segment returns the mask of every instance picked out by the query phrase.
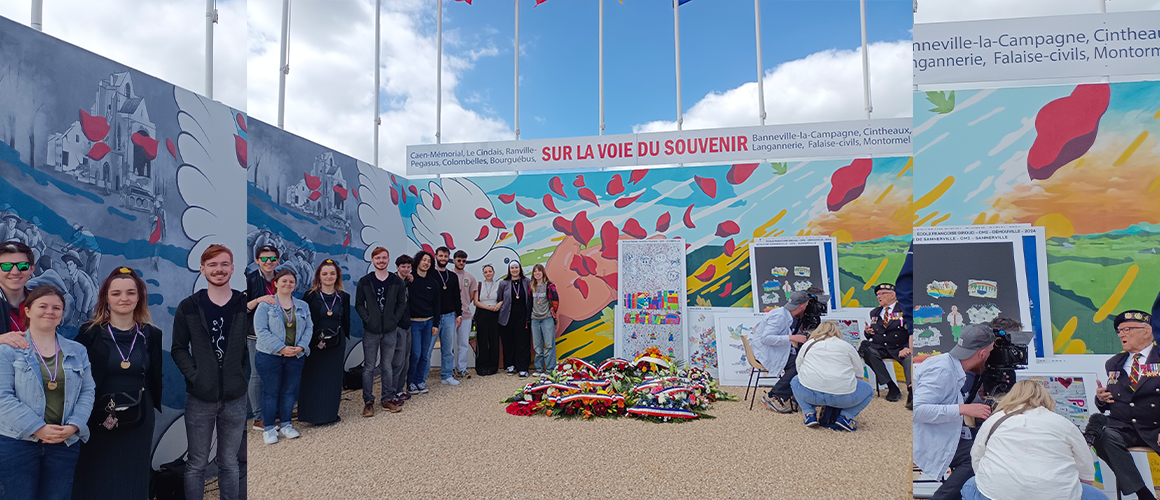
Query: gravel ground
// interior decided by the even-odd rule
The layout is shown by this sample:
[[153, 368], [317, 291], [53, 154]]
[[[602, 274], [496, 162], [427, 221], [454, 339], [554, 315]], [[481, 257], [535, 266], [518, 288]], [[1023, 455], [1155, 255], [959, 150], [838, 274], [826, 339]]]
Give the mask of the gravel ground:
[[[429, 379], [430, 394], [413, 396], [401, 413], [391, 414], [377, 406], [374, 418], [361, 418], [361, 391], [345, 391], [338, 424], [318, 427], [295, 424], [303, 437], [265, 446], [260, 432], [249, 430], [249, 499], [317, 499], [424, 498], [653, 498], [657, 497], [862, 499], [911, 498], [911, 415], [900, 402], [891, 404], [877, 397], [859, 417], [855, 434], [803, 427], [800, 414], [779, 416], [757, 403], [750, 412], [748, 402], [718, 402], [710, 413], [718, 418], [679, 424], [656, 424], [628, 418], [560, 421], [543, 416], [523, 417], [509, 415], [501, 402], [530, 380], [502, 374], [486, 377], [475, 376], [456, 387], [441, 385], [436, 374]], [[745, 388], [725, 388], [741, 396]]]

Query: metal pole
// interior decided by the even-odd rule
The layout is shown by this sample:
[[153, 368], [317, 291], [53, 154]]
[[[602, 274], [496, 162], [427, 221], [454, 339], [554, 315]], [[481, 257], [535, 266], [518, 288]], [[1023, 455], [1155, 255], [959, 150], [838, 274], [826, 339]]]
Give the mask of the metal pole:
[[605, 128], [604, 99], [604, 46], [603, 42], [604, 0], [598, 0], [599, 9], [599, 41], [598, 45], [599, 59], [599, 135], [603, 135]]
[[672, 0], [674, 15], [675, 56], [676, 83], [677, 119], [677, 127], [678, 131], [682, 130], [683, 120], [683, 110], [681, 102], [681, 80], [679, 30], [679, 7], [678, 0]]
[[289, 30], [290, 0], [283, 0], [280, 64], [278, 107], [278, 127], [284, 130], [285, 106], [285, 97], [286, 77], [289, 71], [288, 62], [288, 40]]
[[438, 33], [437, 48], [437, 99], [436, 122], [436, 132], [435, 136], [437, 144], [441, 143], [441, 71], [442, 49], [442, 0], [438, 0], [437, 5], [437, 29]]
[[860, 0], [861, 18], [862, 63], [863, 69], [864, 98], [866, 115], [867, 119], [870, 119], [873, 110], [871, 98], [869, 69], [867, 36], [866, 21], [866, 0]]
[[374, 81], [374, 123], [373, 146], [373, 165], [378, 166], [379, 162], [379, 129], [381, 121], [380, 116], [380, 68], [381, 64], [380, 53], [380, 48], [381, 0], [376, 0], [375, 19], [375, 58]]
[[43, 9], [43, 0], [32, 0], [31, 27], [38, 31], [42, 31]]
[[764, 74], [762, 58], [762, 52], [760, 0], [754, 0], [755, 14], [755, 24], [756, 46], [757, 64], [758, 80], [757, 78], [758, 90], [758, 99], [760, 124], [764, 127], [767, 115], [764, 100], [764, 86], [763, 84]]
[[217, 11], [214, 5], [215, 0], [206, 0], [206, 25], [205, 48], [205, 91], [208, 98], [213, 99], [213, 25], [218, 21]]
[[519, 118], [519, 0], [514, 0], [515, 23], [514, 72], [514, 125], [515, 139], [519, 140], [520, 133]]

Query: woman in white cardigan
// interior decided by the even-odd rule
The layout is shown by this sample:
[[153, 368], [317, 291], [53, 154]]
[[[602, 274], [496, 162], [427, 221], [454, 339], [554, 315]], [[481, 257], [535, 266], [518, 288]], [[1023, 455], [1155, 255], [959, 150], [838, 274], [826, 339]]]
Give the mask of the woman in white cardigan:
[[961, 491], [964, 500], [1002, 500], [1006, 499], [1029, 500], [1077, 500], [1106, 499], [1107, 495], [1092, 485], [1095, 476], [1094, 457], [1079, 429], [1065, 417], [1054, 413], [1055, 402], [1045, 387], [1035, 381], [1025, 380], [1015, 384], [999, 403], [995, 411], [981, 426], [971, 451], [975, 476], [966, 482]]
[[819, 425], [816, 407], [822, 406], [840, 409], [840, 414], [834, 423], [847, 431], [856, 431], [854, 419], [872, 400], [873, 392], [868, 382], [858, 379], [857, 374], [862, 371], [862, 362], [855, 348], [843, 338], [838, 326], [832, 321], [826, 321], [811, 333], [809, 340], [802, 345], [796, 358], [797, 374], [790, 382], [793, 393], [805, 416], [805, 425], [812, 428]]

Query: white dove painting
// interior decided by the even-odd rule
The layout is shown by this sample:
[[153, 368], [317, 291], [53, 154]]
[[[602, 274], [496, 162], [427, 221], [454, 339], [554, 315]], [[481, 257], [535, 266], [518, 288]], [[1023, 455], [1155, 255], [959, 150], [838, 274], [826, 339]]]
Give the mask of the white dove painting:
[[486, 265], [492, 265], [497, 271], [497, 277], [505, 274], [510, 262], [519, 260], [519, 255], [513, 248], [495, 245], [509, 231], [505, 223], [495, 215], [495, 208], [487, 195], [471, 180], [463, 178], [442, 179], [442, 185], [433, 181], [428, 184], [428, 189], [419, 192], [420, 203], [411, 216], [412, 234], [422, 247], [429, 251], [442, 246], [448, 247], [453, 255], [458, 249], [468, 253], [467, 270], [478, 279], [482, 277], [482, 268]]

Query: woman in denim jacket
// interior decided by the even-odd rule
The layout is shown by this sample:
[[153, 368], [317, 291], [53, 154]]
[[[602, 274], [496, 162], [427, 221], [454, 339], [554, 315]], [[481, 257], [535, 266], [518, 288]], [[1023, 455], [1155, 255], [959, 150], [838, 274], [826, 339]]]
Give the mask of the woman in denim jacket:
[[[262, 403], [264, 430], [263, 438], [266, 444], [277, 443], [279, 433], [290, 440], [300, 435], [291, 425], [291, 417], [299, 392], [305, 357], [310, 353], [309, 345], [313, 335], [313, 323], [308, 305], [304, 301], [291, 297], [296, 285], [296, 274], [288, 268], [275, 273], [273, 282], [276, 288], [275, 304], [260, 303], [255, 311], [254, 328], [257, 336], [255, 364], [262, 381]], [[281, 417], [280, 429], [274, 425], [276, 415]]]
[[71, 498], [73, 474], [79, 455], [80, 442], [89, 439], [88, 421], [95, 398], [95, 387], [86, 348], [55, 333], [64, 312], [64, 297], [60, 291], [49, 285], [43, 285], [30, 292], [24, 304], [28, 319], [24, 336], [31, 348], [19, 350], [7, 345], [0, 345], [0, 492], [6, 500], [62, 500]]

